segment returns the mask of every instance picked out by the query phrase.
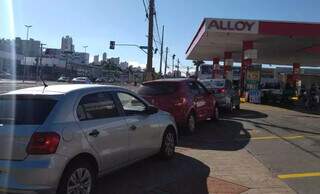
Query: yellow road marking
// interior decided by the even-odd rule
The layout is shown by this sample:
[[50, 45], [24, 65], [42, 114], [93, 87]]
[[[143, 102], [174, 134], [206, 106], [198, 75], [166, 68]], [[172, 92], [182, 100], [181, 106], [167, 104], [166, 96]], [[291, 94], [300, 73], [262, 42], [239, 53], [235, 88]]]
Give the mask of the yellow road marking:
[[266, 140], [281, 139], [291, 140], [294, 139], [300, 139], [305, 138], [305, 136], [301, 136], [302, 135], [298, 136], [286, 136], [282, 137], [276, 136], [265, 136], [259, 137], [243, 138], [239, 138], [236, 140], [242, 141], [251, 139], [252, 140]]
[[266, 136], [264, 137], [253, 137], [250, 139], [255, 140], [263, 140], [278, 139], [286, 139], [290, 140], [293, 139], [297, 139], [304, 138], [304, 136], [286, 136], [282, 137], [276, 136]]
[[312, 172], [310, 173], [302, 173], [290, 174], [278, 175], [278, 178], [283, 179], [289, 179], [298, 178], [313, 177], [320, 177], [320, 172]]

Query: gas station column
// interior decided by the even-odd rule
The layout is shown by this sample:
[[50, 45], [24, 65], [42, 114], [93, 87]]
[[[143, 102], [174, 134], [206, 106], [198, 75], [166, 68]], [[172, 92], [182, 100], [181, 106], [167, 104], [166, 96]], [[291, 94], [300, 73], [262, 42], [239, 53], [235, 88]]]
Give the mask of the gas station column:
[[293, 83], [296, 88], [300, 87], [299, 82], [300, 84], [300, 70], [301, 64], [299, 63], [293, 63], [293, 70], [292, 75], [293, 75], [292, 77]]
[[223, 74], [225, 79], [227, 79], [233, 81], [233, 75], [232, 66], [233, 68], [232, 52], [225, 52], [224, 55], [224, 74]]
[[214, 59], [213, 57], [213, 65], [212, 78], [214, 79], [221, 78], [220, 71], [220, 64], [219, 66], [220, 59], [219, 57], [215, 57]]
[[245, 55], [246, 52], [253, 49], [253, 41], [243, 41], [242, 58], [241, 68], [240, 81], [240, 86], [243, 92], [245, 89], [245, 80], [246, 72], [249, 66], [252, 65], [252, 59], [250, 58], [246, 58]]

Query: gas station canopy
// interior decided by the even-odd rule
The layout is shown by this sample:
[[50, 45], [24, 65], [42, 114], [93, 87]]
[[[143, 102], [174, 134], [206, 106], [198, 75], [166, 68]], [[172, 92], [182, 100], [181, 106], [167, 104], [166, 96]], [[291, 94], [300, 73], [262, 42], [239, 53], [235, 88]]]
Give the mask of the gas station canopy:
[[186, 55], [188, 60], [200, 60], [211, 61], [216, 57], [223, 59], [225, 52], [231, 52], [233, 61], [236, 62], [241, 62], [244, 41], [252, 41], [254, 50], [256, 50], [256, 56], [253, 62], [259, 64], [269, 64], [286, 65], [296, 63], [308, 66], [320, 66], [320, 23], [306, 23], [294, 22], [268, 21], [225, 19], [205, 18], [187, 50]]

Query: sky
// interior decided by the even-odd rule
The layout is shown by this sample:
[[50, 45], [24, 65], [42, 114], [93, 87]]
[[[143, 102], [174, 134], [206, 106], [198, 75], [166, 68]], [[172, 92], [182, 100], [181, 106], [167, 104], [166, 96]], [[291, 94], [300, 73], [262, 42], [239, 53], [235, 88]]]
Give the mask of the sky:
[[[147, 36], [148, 24], [145, 15], [145, 10], [143, 4], [143, 0], [0, 0], [0, 38], [20, 37], [25, 38], [26, 34], [25, 24], [32, 25], [30, 32], [30, 37], [47, 44], [47, 47], [54, 48], [60, 48], [61, 40], [61, 36], [70, 35], [73, 39], [76, 51], [83, 52], [84, 50], [83, 46], [86, 45], [91, 58], [98, 53], [102, 57], [102, 52], [107, 52], [108, 57], [120, 57], [122, 61], [127, 61], [132, 65], [145, 67], [147, 59], [146, 54], [134, 47], [118, 47], [114, 50], [109, 50], [109, 41], [113, 39], [117, 43], [125, 43], [141, 45], [147, 45]], [[319, 12], [320, 0], [155, 0], [159, 31], [164, 24], [165, 28], [164, 46], [169, 48], [169, 64], [171, 64], [171, 57], [173, 53], [180, 59], [182, 66], [182, 70], [188, 66], [192, 67], [192, 61], [185, 60], [185, 52], [193, 37], [198, 29], [204, 17], [223, 18], [276, 20], [314, 22], [320, 22], [320, 16]], [[159, 54], [154, 56], [154, 65], [157, 71], [159, 68]], [[13, 11], [12, 15], [10, 12], [10, 3]], [[155, 36], [157, 39], [157, 32]]]

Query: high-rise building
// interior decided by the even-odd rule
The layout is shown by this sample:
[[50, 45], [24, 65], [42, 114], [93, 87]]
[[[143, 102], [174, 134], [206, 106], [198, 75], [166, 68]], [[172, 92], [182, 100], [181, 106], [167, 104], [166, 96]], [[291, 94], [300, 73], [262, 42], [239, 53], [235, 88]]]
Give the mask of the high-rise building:
[[120, 62], [120, 58], [119, 57], [115, 58], [113, 57], [108, 59], [110, 63], [115, 65], [118, 66], [119, 66]]
[[107, 61], [107, 53], [105, 51], [103, 54], [102, 61]]
[[120, 69], [124, 70], [128, 68], [129, 65], [128, 62], [121, 62], [119, 65]]
[[67, 35], [68, 36], [62, 37], [61, 46], [61, 50], [63, 51], [74, 52], [74, 47], [72, 37], [71, 37]]
[[93, 61], [94, 65], [99, 65], [99, 55], [95, 55], [94, 58], [94, 63]]

